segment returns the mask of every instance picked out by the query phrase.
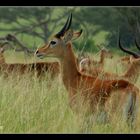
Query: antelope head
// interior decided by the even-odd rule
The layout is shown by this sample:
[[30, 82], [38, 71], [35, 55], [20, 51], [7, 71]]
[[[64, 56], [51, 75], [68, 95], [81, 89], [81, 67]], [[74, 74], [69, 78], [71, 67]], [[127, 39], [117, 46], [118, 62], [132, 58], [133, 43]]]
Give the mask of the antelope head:
[[[122, 58], [121, 57], [121, 62], [124, 62], [122, 63], [127, 62], [129, 64], [133, 62], [133, 60], [138, 59], [140, 58], [140, 54], [137, 53], [133, 51], [131, 51], [123, 47], [121, 43], [120, 36], [119, 37], [119, 48], [124, 52], [130, 54], [130, 56], [126, 56]], [[139, 46], [136, 40], [136, 37], [135, 39], [135, 44], [137, 48], [138, 50], [139, 48]]]
[[[119, 37], [119, 47], [122, 51], [131, 55], [135, 58], [138, 59], [136, 58], [140, 58], [140, 54], [137, 53], [133, 51], [131, 51], [123, 47], [121, 43], [120, 36]], [[135, 41], [135, 43], [136, 43], [136, 42]], [[137, 45], [136, 44], [136, 46], [137, 46]]]
[[37, 49], [35, 53], [36, 56], [42, 58], [47, 56], [47, 57], [49, 56], [59, 58], [64, 58], [65, 54], [66, 56], [65, 52], [67, 51], [67, 47], [72, 45], [69, 45], [71, 42], [73, 38], [77, 38], [81, 35], [82, 31], [81, 29], [79, 32], [72, 32], [74, 31], [70, 29], [70, 28], [72, 21], [72, 15], [71, 13], [67, 20], [64, 26], [58, 33], [54, 35], [52, 39], [46, 44], [42, 47]]

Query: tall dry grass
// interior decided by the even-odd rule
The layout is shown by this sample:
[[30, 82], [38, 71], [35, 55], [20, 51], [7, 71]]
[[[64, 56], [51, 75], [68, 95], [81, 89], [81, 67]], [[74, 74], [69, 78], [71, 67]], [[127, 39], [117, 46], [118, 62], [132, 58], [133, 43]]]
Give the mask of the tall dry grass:
[[[61, 77], [57, 77], [53, 80], [51, 80], [48, 73], [42, 80], [32, 77], [28, 74], [21, 76], [14, 74], [7, 78], [9, 79], [4, 79], [2, 75], [0, 75], [0, 133], [140, 133], [140, 116], [136, 121], [136, 125], [135, 130], [127, 126], [127, 125], [117, 113], [112, 114], [112, 117], [110, 121], [104, 121], [105, 116], [104, 112], [99, 112], [92, 114], [86, 114], [85, 111], [86, 108], [79, 107], [79, 113], [73, 112], [70, 107], [68, 101], [68, 94], [60, 78]], [[122, 65], [116, 64], [117, 56], [112, 60], [107, 59], [105, 70], [116, 73], [121, 73], [123, 70]], [[136, 84], [139, 88], [140, 80]], [[137, 114], [140, 115], [140, 112]]]

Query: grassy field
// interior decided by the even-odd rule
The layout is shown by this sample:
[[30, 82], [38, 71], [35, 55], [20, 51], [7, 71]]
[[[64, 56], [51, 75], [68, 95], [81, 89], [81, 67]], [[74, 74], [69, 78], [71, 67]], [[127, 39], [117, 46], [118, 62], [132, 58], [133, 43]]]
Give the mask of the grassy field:
[[[0, 133], [140, 133], [140, 121], [138, 118], [135, 129], [131, 129], [127, 126], [125, 122], [121, 120], [118, 116], [114, 115], [111, 121], [107, 123], [102, 123], [102, 117], [97, 115], [98, 114], [93, 114], [87, 117], [86, 117], [81, 108], [79, 115], [72, 111], [68, 103], [68, 94], [62, 82], [60, 77], [56, 77], [53, 81], [49, 78], [49, 74], [46, 74], [46, 76], [43, 80], [39, 80], [34, 77], [31, 77], [27, 74], [21, 77], [16, 75], [11, 75], [8, 79], [4, 79], [1, 74], [0, 79]], [[106, 59], [105, 70], [111, 72], [118, 73], [118, 74], [122, 73], [123, 69], [121, 64], [116, 64], [118, 57], [117, 55], [112, 59]], [[6, 61], [9, 62], [25, 62], [23, 54], [19, 54], [8, 51], [5, 53]], [[136, 84], [139, 88], [140, 80]], [[34, 58], [30, 58], [30, 62], [34, 60]]]
[[[46, 73], [45, 77], [41, 81], [34, 76], [31, 77], [28, 73], [22, 76], [18, 76], [16, 73], [5, 79], [4, 79], [2, 74], [0, 74], [0, 133], [94, 133], [140, 133], [140, 112], [138, 112], [138, 119], [136, 120], [136, 124], [135, 129], [129, 128], [125, 122], [121, 119], [117, 113], [118, 112], [114, 113], [110, 121], [105, 123], [103, 120], [104, 114], [97, 113], [88, 115], [85, 112], [86, 108], [79, 107], [79, 113], [74, 112], [69, 106], [68, 93], [64, 86], [60, 76], [55, 78], [54, 80], [50, 79], [49, 73]], [[13, 9], [8, 15], [7, 8], [5, 11], [1, 11], [0, 16], [1, 16], [0, 29], [0, 36], [3, 37], [8, 34], [11, 33], [11, 34], [15, 33], [13, 29], [23, 29], [27, 27], [31, 27], [39, 23], [39, 26], [31, 29], [28, 34], [24, 33], [17, 34], [16, 36], [23, 44], [29, 48], [34, 47], [38, 47], [43, 44], [44, 40], [35, 36], [31, 35], [32, 31], [37, 31], [43, 37], [47, 32], [47, 41], [56, 33], [60, 30], [62, 23], [65, 23], [66, 17], [59, 18], [57, 23], [53, 20], [56, 19], [65, 13], [65, 12], [72, 11], [73, 8], [65, 9], [67, 7], [55, 7], [55, 10], [50, 10], [50, 17], [48, 10], [44, 11], [37, 12], [36, 12], [30, 7], [32, 14], [25, 13], [21, 7], [19, 10], [24, 12], [22, 14], [19, 12], [12, 13]], [[77, 31], [83, 28], [83, 32], [80, 38], [75, 41], [73, 40], [74, 47], [74, 51], [78, 50], [82, 51], [82, 48], [88, 52], [93, 52], [95, 53], [100, 50], [95, 46], [104, 43], [106, 48], [106, 46], [109, 42], [109, 37], [114, 34], [120, 24], [123, 28], [121, 21], [118, 17], [117, 12], [114, 12], [114, 9], [110, 10], [111, 14], [104, 9], [98, 11], [98, 8], [91, 11], [89, 7], [84, 11], [78, 6], [73, 13], [73, 24], [72, 30]], [[125, 55], [117, 47], [109, 46], [114, 55], [114, 59], [106, 59], [106, 63], [104, 69], [107, 72], [116, 73], [121, 75], [124, 71], [125, 67], [117, 61], [121, 55]], [[55, 61], [55, 59], [47, 58], [42, 60], [38, 60], [37, 58], [25, 56], [23, 52], [16, 53], [13, 51], [7, 50], [4, 54], [7, 63], [25, 63], [39, 61]], [[90, 56], [98, 60], [99, 58], [99, 53], [96, 54], [90, 53]], [[43, 27], [38, 21], [44, 22], [46, 19], [48, 20], [47, 24]], [[134, 84], [138, 87], [140, 87], [140, 79]], [[49, 30], [52, 35], [48, 35]], [[129, 25], [125, 24], [126, 28]], [[56, 23], [56, 27], [55, 28], [54, 23]], [[126, 46], [124, 41], [123, 44]], [[16, 14], [21, 14], [17, 16]], [[131, 14], [130, 17], [131, 20]]]

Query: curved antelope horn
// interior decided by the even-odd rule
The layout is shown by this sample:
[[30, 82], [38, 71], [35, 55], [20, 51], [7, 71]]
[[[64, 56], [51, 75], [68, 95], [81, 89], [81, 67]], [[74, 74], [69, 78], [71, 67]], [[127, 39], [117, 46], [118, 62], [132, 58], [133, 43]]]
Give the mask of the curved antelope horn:
[[64, 33], [68, 30], [69, 30], [70, 27], [72, 22], [72, 13], [71, 13], [68, 18], [65, 24], [61, 30], [55, 35], [58, 39], [59, 38], [64, 35]]
[[120, 35], [119, 38], [119, 48], [123, 51], [129, 54], [134, 56], [134, 58], [140, 58], [140, 55], [135, 52], [134, 52], [122, 47], [120, 39]]
[[140, 50], [140, 47], [137, 41], [136, 36], [135, 39], [135, 44], [138, 50]]

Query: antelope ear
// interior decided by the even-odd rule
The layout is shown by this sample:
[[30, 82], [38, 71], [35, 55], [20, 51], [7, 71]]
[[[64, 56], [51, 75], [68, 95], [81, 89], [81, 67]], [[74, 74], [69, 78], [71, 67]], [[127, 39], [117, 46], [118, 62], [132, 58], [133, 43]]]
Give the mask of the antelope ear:
[[63, 40], [66, 44], [67, 43], [72, 40], [73, 34], [73, 30], [68, 30], [64, 35]]
[[73, 33], [73, 38], [72, 39], [74, 40], [80, 37], [83, 31], [82, 28], [81, 30]]
[[82, 28], [80, 31], [74, 32], [72, 31], [74, 30], [69, 30], [64, 34], [63, 41], [66, 43], [72, 40], [74, 40], [80, 37], [82, 33]]

